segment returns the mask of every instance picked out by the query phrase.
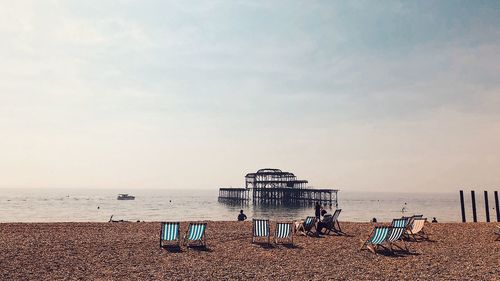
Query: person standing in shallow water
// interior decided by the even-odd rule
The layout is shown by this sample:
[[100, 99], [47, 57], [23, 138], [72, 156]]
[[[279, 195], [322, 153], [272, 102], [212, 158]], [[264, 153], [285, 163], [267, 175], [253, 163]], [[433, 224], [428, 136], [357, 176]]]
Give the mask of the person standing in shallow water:
[[239, 220], [237, 221], [243, 221], [247, 219], [247, 217], [243, 212], [243, 210], [240, 210], [240, 214], [239, 214], [237, 219]]
[[321, 206], [319, 202], [316, 202], [315, 209], [315, 216], [318, 221], [320, 220], [321, 208]]

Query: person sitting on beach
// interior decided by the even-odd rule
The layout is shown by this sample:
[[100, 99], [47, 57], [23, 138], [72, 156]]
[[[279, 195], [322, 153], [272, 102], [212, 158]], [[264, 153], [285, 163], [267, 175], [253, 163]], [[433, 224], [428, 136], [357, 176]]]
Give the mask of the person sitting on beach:
[[243, 221], [247, 219], [247, 217], [243, 212], [243, 210], [240, 210], [240, 214], [238, 216], [238, 221]]
[[433, 217], [432, 223], [438, 223], [437, 219], [435, 218], [437, 217]]
[[323, 209], [322, 211], [321, 209], [321, 216], [323, 216], [323, 220], [322, 221], [318, 221], [316, 229], [317, 231], [317, 235], [318, 237], [321, 233], [322, 235], [322, 229], [327, 227], [327, 224], [325, 222], [328, 217], [333, 215], [327, 213], [327, 211]]

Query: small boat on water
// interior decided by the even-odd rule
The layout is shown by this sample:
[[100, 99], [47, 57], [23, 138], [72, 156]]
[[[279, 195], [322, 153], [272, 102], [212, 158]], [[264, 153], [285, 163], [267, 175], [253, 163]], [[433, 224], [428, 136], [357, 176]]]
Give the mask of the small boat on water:
[[117, 200], [135, 200], [135, 196], [127, 195], [129, 194], [119, 194], [117, 198]]

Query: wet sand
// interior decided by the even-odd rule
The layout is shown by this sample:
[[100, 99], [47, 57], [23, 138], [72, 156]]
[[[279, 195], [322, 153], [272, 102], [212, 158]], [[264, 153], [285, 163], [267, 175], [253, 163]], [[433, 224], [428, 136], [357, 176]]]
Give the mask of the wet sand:
[[[408, 243], [412, 254], [394, 255], [385, 252], [375, 255], [368, 251], [359, 251], [361, 240], [365, 241], [374, 225], [370, 223], [353, 223], [341, 222], [342, 228], [349, 236], [328, 235], [321, 238], [298, 236], [294, 237], [295, 247], [275, 246], [269, 248], [251, 243], [251, 222], [208, 222], [207, 231], [208, 250], [181, 248], [181, 252], [172, 252], [159, 247], [160, 223], [14, 223], [0, 224], [0, 280], [52, 280], [71, 279], [94, 280], [315, 280], [382, 280], [387, 279], [426, 280], [500, 280], [500, 241], [495, 241], [494, 229], [498, 223], [450, 223], [428, 224], [424, 228], [430, 235], [431, 241]], [[181, 229], [184, 233], [188, 223], [181, 223]]]

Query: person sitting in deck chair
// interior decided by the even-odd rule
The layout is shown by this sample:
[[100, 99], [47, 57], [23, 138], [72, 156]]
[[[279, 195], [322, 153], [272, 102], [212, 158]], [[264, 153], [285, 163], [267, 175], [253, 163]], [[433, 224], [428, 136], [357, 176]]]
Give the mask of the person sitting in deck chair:
[[327, 213], [327, 211], [323, 209], [322, 211], [321, 209], [321, 216], [323, 216], [323, 220], [319, 221], [318, 222], [316, 228], [318, 237], [321, 233], [322, 235], [322, 229], [327, 228], [327, 224], [325, 222], [326, 218], [333, 215]]
[[243, 221], [247, 219], [247, 217], [243, 212], [243, 210], [240, 210], [240, 214], [239, 214], [237, 219], [239, 220], [237, 221]]

